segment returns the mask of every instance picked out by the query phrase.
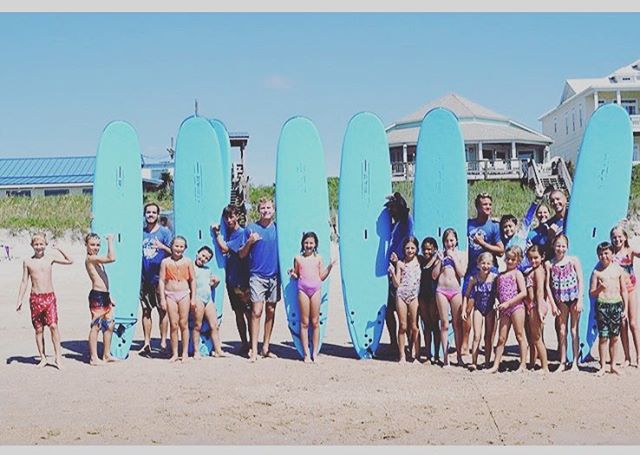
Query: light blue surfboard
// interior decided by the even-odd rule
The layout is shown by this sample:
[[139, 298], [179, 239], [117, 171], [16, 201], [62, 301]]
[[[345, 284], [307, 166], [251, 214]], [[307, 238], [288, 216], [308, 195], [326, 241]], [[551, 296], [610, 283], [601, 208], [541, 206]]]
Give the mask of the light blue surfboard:
[[[212, 290], [212, 299], [216, 306], [218, 320], [221, 324], [222, 317], [225, 276], [225, 258], [212, 237], [210, 225], [218, 222], [224, 231], [224, 223], [220, 223], [222, 211], [227, 202], [222, 174], [222, 160], [217, 135], [211, 123], [203, 117], [189, 117], [181, 125], [177, 136], [175, 160], [174, 191], [174, 216], [175, 234], [185, 236], [188, 246], [185, 255], [195, 261], [197, 251], [203, 246], [209, 246], [215, 253], [214, 257], [207, 265], [220, 280], [220, 284]], [[201, 331], [201, 339], [199, 350], [202, 355], [210, 355], [213, 345], [210, 335], [210, 328], [204, 319]], [[190, 316], [190, 326], [193, 322]]]
[[[328, 190], [323, 149], [317, 129], [309, 119], [302, 117], [293, 117], [286, 122], [282, 128], [278, 145], [276, 168], [276, 192], [278, 252], [280, 273], [288, 325], [295, 346], [300, 356], [304, 356], [303, 346], [300, 337], [300, 315], [298, 299], [297, 280], [290, 277], [287, 272], [293, 267], [293, 258], [301, 252], [301, 241], [303, 233], [313, 231], [319, 237], [318, 253], [322, 258], [324, 268], [331, 262]], [[320, 347], [326, 330], [329, 298], [329, 277], [322, 283], [320, 313]], [[313, 352], [311, 329], [308, 330], [310, 352]]]
[[383, 124], [377, 116], [371, 113], [364, 112], [355, 115], [348, 124], [343, 143], [341, 158], [338, 210], [340, 264], [346, 320], [353, 346], [359, 358], [371, 358], [377, 350], [384, 326], [388, 288], [387, 268], [389, 264], [387, 254], [391, 231], [391, 218], [385, 206], [386, 198], [391, 192], [391, 168], [387, 138]]
[[[437, 108], [428, 112], [423, 119], [417, 144], [413, 199], [414, 203], [414, 232], [420, 243], [427, 236], [435, 237], [441, 250], [444, 246], [442, 242], [442, 235], [446, 229], [451, 227], [457, 231], [459, 243], [458, 248], [463, 252], [467, 247], [467, 206], [468, 202], [466, 166], [464, 144], [457, 117], [447, 109]], [[449, 344], [454, 343], [453, 325], [449, 324]]]
[[225, 193], [227, 196], [227, 203], [230, 203], [231, 189], [231, 153], [230, 138], [227, 130], [223, 122], [217, 119], [211, 119], [210, 122], [214, 128], [218, 139], [221, 156], [222, 171], [225, 188]]
[[[595, 300], [589, 297], [590, 276], [598, 262], [596, 248], [600, 242], [609, 241], [609, 233], [612, 227], [626, 217], [630, 193], [633, 147], [633, 136], [630, 118], [624, 109], [614, 104], [606, 104], [596, 110], [588, 123], [577, 159], [570, 203], [566, 221], [566, 233], [569, 240], [569, 254], [579, 257], [583, 270], [583, 309], [580, 319], [579, 330], [581, 359], [585, 359], [598, 335], [595, 317]], [[573, 360], [571, 332], [568, 333], [567, 355], [569, 363]]]
[[92, 231], [101, 236], [101, 249], [99, 253], [102, 257], [107, 254], [107, 234], [113, 234], [116, 262], [104, 265], [109, 281], [109, 290], [115, 305], [115, 324], [111, 347], [111, 356], [124, 360], [128, 355], [133, 339], [138, 314], [141, 270], [141, 253], [143, 222], [142, 212], [143, 206], [141, 167], [141, 153], [136, 132], [131, 125], [122, 121], [115, 121], [108, 124], [103, 131], [97, 152], [92, 201]]

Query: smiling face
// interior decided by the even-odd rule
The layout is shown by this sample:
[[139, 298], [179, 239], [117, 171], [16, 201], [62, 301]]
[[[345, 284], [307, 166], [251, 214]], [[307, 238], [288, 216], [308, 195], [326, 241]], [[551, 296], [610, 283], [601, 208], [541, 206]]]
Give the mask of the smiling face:
[[508, 239], [512, 238], [515, 234], [516, 228], [516, 224], [510, 220], [503, 223], [502, 230], [503, 236], [507, 239]]
[[95, 237], [90, 237], [87, 241], [86, 246], [88, 255], [94, 255], [98, 254], [99, 250], [100, 250], [101, 242], [99, 238]]
[[39, 235], [34, 235], [31, 242], [31, 245], [33, 249], [36, 256], [41, 256], [44, 254], [47, 244], [46, 240], [43, 236]]
[[547, 221], [550, 217], [549, 208], [545, 205], [541, 205], [536, 211], [536, 220], [537, 218], [539, 224], [541, 224]]
[[616, 228], [612, 230], [610, 238], [611, 242], [614, 247], [617, 252], [624, 247], [628, 240], [623, 230], [619, 228]]
[[198, 252], [196, 256], [195, 262], [197, 266], [201, 266], [205, 265], [211, 260], [212, 256], [212, 255], [208, 250], [204, 249]]
[[273, 218], [274, 210], [273, 204], [271, 201], [267, 201], [260, 204], [258, 208], [261, 218], [260, 222], [266, 223], [270, 222]]
[[238, 218], [237, 214], [233, 213], [227, 216], [226, 216], [224, 220], [226, 225], [231, 231], [235, 230], [238, 224]]
[[175, 259], [181, 258], [183, 254], [186, 249], [186, 243], [183, 239], [179, 238], [175, 238], [173, 242], [171, 247], [172, 255]]
[[566, 206], [567, 202], [566, 196], [562, 192], [558, 191], [554, 191], [550, 196], [549, 201], [551, 206], [556, 214], [561, 214], [564, 210]]
[[530, 263], [533, 268], [536, 268], [541, 265], [543, 259], [539, 252], [536, 250], [530, 250], [527, 254]]
[[309, 255], [314, 253], [317, 245], [315, 239], [311, 236], [304, 238], [303, 245], [302, 244], [305, 255]]
[[511, 251], [509, 251], [506, 255], [505, 259], [506, 265], [507, 270], [514, 270], [518, 266], [520, 262], [520, 258], [519, 257], [515, 252]]
[[603, 248], [598, 254], [598, 258], [603, 266], [606, 267], [610, 265], [612, 261], [613, 257], [613, 255], [612, 251], [608, 248]]
[[431, 258], [436, 251], [436, 248], [430, 243], [425, 243], [423, 246], [422, 251], [424, 256], [428, 258]]
[[567, 240], [563, 237], [558, 237], [554, 242], [553, 246], [556, 258], [560, 260], [564, 257], [567, 251], [568, 247]]
[[485, 275], [489, 273], [490, 272], [493, 265], [493, 261], [487, 258], [483, 258], [479, 260], [478, 265], [480, 271]]
[[484, 197], [479, 199], [476, 205], [478, 216], [482, 215], [486, 217], [490, 217], [492, 212], [492, 199], [488, 197]]
[[159, 211], [157, 206], [155, 205], [149, 205], [145, 208], [144, 213], [145, 220], [148, 226], [149, 225], [153, 225], [157, 223], [159, 218]]
[[451, 233], [448, 233], [444, 241], [444, 245], [446, 250], [451, 250], [455, 248], [456, 248], [458, 242], [454, 233], [450, 232]]
[[417, 252], [417, 248], [415, 244], [412, 242], [408, 242], [404, 247], [405, 260], [406, 259], [411, 260], [415, 256]]

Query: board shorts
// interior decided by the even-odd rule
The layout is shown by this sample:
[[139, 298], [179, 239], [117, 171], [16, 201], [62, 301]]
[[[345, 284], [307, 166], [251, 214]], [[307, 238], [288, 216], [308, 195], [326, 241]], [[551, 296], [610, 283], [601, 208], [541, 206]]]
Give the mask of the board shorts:
[[45, 326], [50, 326], [58, 323], [57, 302], [55, 294], [52, 292], [40, 294], [31, 293], [29, 298], [32, 326], [37, 330], [41, 329]]
[[618, 337], [620, 333], [622, 319], [623, 305], [622, 301], [610, 302], [598, 300], [597, 303], [597, 312], [596, 314], [597, 326], [599, 333], [599, 337], [606, 338]]
[[234, 311], [238, 311], [249, 312], [251, 309], [251, 302], [247, 294], [248, 289], [244, 289], [240, 287], [230, 285], [229, 283], [226, 283], [226, 287], [231, 306]]
[[158, 285], [156, 284], [141, 282], [140, 295], [139, 297], [142, 308], [150, 313], [153, 308], [160, 308], [158, 294]]
[[251, 302], [264, 302], [275, 303], [279, 301], [281, 297], [280, 294], [280, 284], [278, 274], [270, 277], [263, 277], [256, 275], [251, 275], [249, 279], [250, 296]]
[[89, 305], [90, 311], [95, 311], [100, 310], [109, 311], [113, 305], [110, 296], [109, 292], [99, 291], [95, 290], [91, 290], [88, 296]]

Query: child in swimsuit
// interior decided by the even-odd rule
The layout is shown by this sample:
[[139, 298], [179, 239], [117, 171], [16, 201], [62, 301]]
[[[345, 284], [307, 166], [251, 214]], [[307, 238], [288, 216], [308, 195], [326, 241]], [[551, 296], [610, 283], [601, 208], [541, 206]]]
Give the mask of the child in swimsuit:
[[[542, 371], [549, 372], [546, 348], [542, 337], [543, 329], [543, 322], [548, 308], [547, 304], [546, 281], [546, 271], [543, 264], [545, 256], [545, 249], [539, 245], [532, 245], [527, 249], [527, 254], [531, 268], [526, 272], [525, 279], [527, 294], [525, 301], [526, 310], [525, 317], [525, 331], [529, 347], [531, 368], [535, 369], [536, 358], [540, 358]], [[551, 310], [553, 315], [557, 314], [558, 310], [554, 303], [551, 301]]]
[[511, 246], [505, 252], [506, 271], [500, 273], [496, 279], [497, 283], [497, 290], [499, 317], [499, 338], [496, 350], [494, 365], [488, 372], [494, 373], [498, 371], [510, 329], [513, 325], [520, 352], [520, 365], [517, 371], [521, 372], [526, 370], [526, 363], [527, 343], [524, 328], [525, 311], [523, 302], [527, 294], [524, 276], [517, 268], [522, 259], [523, 253], [519, 246]]
[[[331, 261], [327, 267], [323, 268], [322, 257], [317, 253], [318, 243], [318, 238], [315, 232], [305, 232], [302, 237], [301, 244], [301, 254], [294, 258], [293, 268], [289, 270], [289, 275], [293, 278], [298, 280], [298, 300], [300, 311], [300, 337], [303, 348], [305, 363], [317, 362], [319, 353], [320, 319], [321, 292], [322, 282], [329, 276], [335, 261]], [[309, 328], [310, 324], [313, 350], [313, 355], [310, 354], [309, 345]]]
[[40, 360], [37, 366], [41, 368], [47, 365], [47, 360], [44, 345], [44, 327], [48, 325], [55, 354], [55, 366], [61, 370], [61, 346], [58, 325], [57, 302], [52, 283], [52, 264], [73, 264], [72, 259], [58, 247], [53, 247], [60, 254], [50, 254], [46, 252], [47, 240], [44, 233], [36, 233], [31, 238], [31, 246], [34, 252], [33, 256], [24, 260], [23, 265], [23, 273], [20, 285], [16, 307], [16, 311], [21, 311], [23, 299], [30, 280], [31, 288], [29, 301], [31, 314], [31, 321], [34, 328], [37, 348]]
[[433, 270], [433, 279], [437, 280], [436, 299], [441, 324], [440, 328], [441, 340], [444, 354], [443, 367], [449, 367], [448, 353], [448, 347], [449, 307], [451, 309], [457, 360], [459, 365], [464, 366], [461, 349], [462, 331], [462, 297], [460, 279], [464, 277], [467, 266], [467, 252], [462, 252], [457, 249], [458, 239], [456, 231], [449, 227], [444, 232], [442, 237], [444, 252], [439, 252], [437, 261]]
[[[433, 269], [438, 258], [437, 254], [438, 246], [436, 239], [432, 237], [426, 237], [421, 243], [422, 255], [418, 257], [421, 265], [420, 288], [418, 296], [419, 312], [419, 316], [422, 321], [427, 358], [432, 364], [439, 362], [440, 350], [440, 337], [438, 313], [435, 294], [436, 282], [433, 278]], [[433, 358], [431, 354], [432, 339], [433, 341]], [[420, 342], [420, 337], [418, 333], [418, 345]]]
[[580, 346], [579, 337], [579, 320], [583, 305], [583, 287], [582, 268], [578, 258], [567, 254], [569, 242], [565, 234], [558, 234], [553, 240], [552, 245], [554, 252], [554, 256], [552, 260], [545, 263], [548, 285], [554, 302], [560, 313], [558, 327], [560, 364], [556, 372], [564, 371], [567, 348], [567, 325], [570, 315], [571, 332], [573, 344], [573, 360], [571, 366], [571, 371], [577, 371], [578, 359]]
[[[90, 330], [88, 340], [90, 359], [90, 365], [94, 366], [101, 365], [103, 361], [110, 362], [115, 360], [110, 355], [110, 348], [114, 325], [113, 314], [113, 309], [115, 305], [110, 298], [109, 289], [109, 284], [104, 265], [115, 261], [115, 252], [113, 246], [113, 239], [111, 235], [106, 236], [108, 248], [106, 256], [97, 256], [100, 249], [100, 237], [94, 233], [90, 233], [84, 238], [87, 252], [85, 263], [86, 270], [92, 283], [92, 288], [88, 296], [91, 319]], [[103, 331], [103, 360], [99, 359], [97, 351], [97, 341], [99, 331]]]
[[495, 279], [497, 275], [491, 271], [493, 264], [493, 255], [488, 252], [483, 252], [477, 257], [478, 272], [470, 278], [467, 288], [463, 306], [462, 317], [465, 321], [473, 308], [473, 313], [472, 317], [474, 336], [472, 344], [472, 362], [470, 366], [470, 370], [476, 370], [483, 325], [484, 325], [484, 336], [485, 368], [489, 368], [496, 321], [494, 308], [495, 298]]
[[[196, 294], [195, 271], [193, 263], [190, 259], [184, 256], [184, 252], [188, 246], [185, 237], [177, 235], [171, 243], [171, 256], [165, 258], [161, 261], [159, 280], [160, 303], [163, 310], [168, 312], [170, 328], [171, 352], [170, 362], [186, 359], [189, 335], [188, 320], [190, 309], [196, 306]], [[180, 331], [182, 343], [181, 355], [178, 357], [178, 331]]]
[[418, 241], [413, 235], [403, 239], [404, 258], [389, 266], [388, 271], [391, 277], [393, 285], [397, 288], [396, 297], [396, 311], [398, 318], [398, 326], [397, 339], [399, 355], [399, 362], [406, 363], [405, 347], [407, 335], [408, 335], [412, 361], [416, 359], [419, 351], [419, 337], [417, 321], [418, 313], [418, 296], [420, 288], [421, 267], [417, 256], [418, 248]]
[[627, 272], [613, 260], [613, 246], [608, 242], [603, 242], [598, 245], [596, 250], [599, 262], [591, 276], [590, 285], [590, 295], [596, 299], [596, 317], [599, 334], [599, 352], [600, 368], [596, 375], [601, 376], [605, 374], [607, 347], [608, 346], [611, 373], [620, 374], [616, 366], [616, 351], [622, 323], [627, 318], [628, 310], [628, 279]]
[[636, 284], [637, 280], [633, 265], [635, 257], [640, 257], [640, 251], [630, 247], [628, 240], [628, 234], [622, 226], [615, 226], [610, 233], [610, 238], [613, 249], [613, 261], [619, 265], [625, 270], [626, 282], [626, 286], [628, 294], [628, 318], [623, 319], [621, 329], [621, 337], [623, 349], [625, 357], [625, 365], [629, 365], [631, 361], [629, 337], [629, 329], [630, 329], [636, 353], [636, 367], [640, 366], [640, 330], [638, 326], [638, 296], [636, 290]]
[[219, 284], [219, 280], [206, 265], [213, 257], [213, 250], [207, 246], [203, 246], [198, 251], [194, 263], [196, 290], [195, 306], [191, 308], [194, 318], [194, 325], [192, 331], [192, 337], [194, 349], [193, 359], [200, 359], [201, 357], [198, 347], [200, 343], [200, 334], [203, 318], [206, 317], [211, 329], [211, 338], [213, 342], [214, 350], [211, 355], [217, 357], [224, 357], [220, 340], [216, 306], [211, 298], [211, 290]]

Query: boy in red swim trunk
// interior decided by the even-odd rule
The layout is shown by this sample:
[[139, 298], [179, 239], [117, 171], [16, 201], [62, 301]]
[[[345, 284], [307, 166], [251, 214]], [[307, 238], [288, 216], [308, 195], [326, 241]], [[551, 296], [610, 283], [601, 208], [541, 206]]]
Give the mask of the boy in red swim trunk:
[[58, 325], [57, 305], [52, 283], [52, 267], [53, 263], [64, 264], [73, 264], [72, 259], [58, 247], [52, 247], [60, 254], [50, 254], [46, 252], [47, 241], [44, 233], [37, 233], [32, 236], [31, 245], [34, 251], [34, 255], [23, 262], [23, 273], [16, 306], [16, 311], [20, 311], [29, 280], [31, 280], [30, 306], [32, 323], [35, 330], [36, 343], [40, 359], [37, 367], [44, 367], [47, 363], [44, 346], [44, 325], [49, 327], [55, 355], [55, 366], [61, 370], [61, 349]]

